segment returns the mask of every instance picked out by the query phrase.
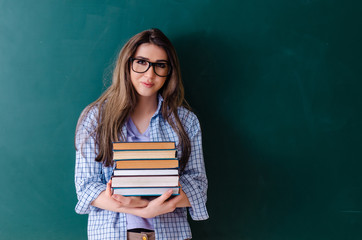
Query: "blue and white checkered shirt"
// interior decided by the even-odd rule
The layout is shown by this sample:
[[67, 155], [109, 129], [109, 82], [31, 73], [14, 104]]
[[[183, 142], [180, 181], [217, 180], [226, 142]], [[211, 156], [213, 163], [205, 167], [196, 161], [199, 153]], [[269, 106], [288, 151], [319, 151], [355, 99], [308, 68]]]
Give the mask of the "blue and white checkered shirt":
[[[105, 239], [109, 240], [114, 239], [127, 239], [126, 214], [104, 210], [90, 205], [92, 201], [96, 199], [100, 193], [106, 189], [106, 184], [109, 180], [113, 171], [113, 167], [106, 167], [101, 163], [94, 161], [98, 151], [94, 145], [94, 138], [89, 136], [95, 130], [97, 123], [96, 119], [98, 110], [94, 107], [88, 114], [80, 124], [76, 134], [76, 142], [77, 150], [76, 155], [75, 178], [75, 183], [78, 200], [75, 210], [78, 214], [89, 214], [88, 221], [88, 239]], [[180, 177], [180, 183], [192, 206], [188, 208], [178, 208], [173, 212], [161, 215], [154, 218], [154, 224], [156, 239], [187, 239], [191, 238], [191, 230], [187, 218], [187, 209], [190, 215], [193, 220], [204, 220], [209, 217], [206, 209], [207, 189], [208, 185], [203, 158], [201, 131], [200, 125], [196, 115], [181, 106], [178, 111], [179, 116], [191, 142], [191, 152], [189, 160], [185, 170]], [[151, 141], [175, 141], [177, 146], [179, 141], [177, 135], [169, 124], [163, 118], [160, 110], [163, 100], [159, 95], [158, 108], [150, 122], [150, 137]], [[126, 124], [122, 128], [122, 133], [127, 136]], [[181, 157], [181, 149], [178, 149], [178, 157]]]

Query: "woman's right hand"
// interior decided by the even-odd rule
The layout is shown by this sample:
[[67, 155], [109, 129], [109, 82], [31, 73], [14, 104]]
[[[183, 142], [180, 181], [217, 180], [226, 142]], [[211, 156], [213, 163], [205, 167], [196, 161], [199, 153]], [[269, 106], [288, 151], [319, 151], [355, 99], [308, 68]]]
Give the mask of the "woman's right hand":
[[107, 183], [106, 188], [106, 190], [100, 193], [100, 194], [91, 204], [91, 205], [101, 209], [117, 212], [127, 212], [128, 209], [133, 209], [144, 208], [148, 205], [149, 201], [144, 199], [142, 199], [139, 197], [126, 197], [119, 195], [113, 195], [112, 193], [111, 184], [111, 180]]
[[117, 194], [112, 194], [111, 183], [111, 179], [107, 184], [106, 194], [110, 197], [116, 200], [121, 203], [122, 206], [125, 207], [134, 208], [145, 207], [148, 205], [149, 201], [141, 198], [142, 197], [127, 197]]

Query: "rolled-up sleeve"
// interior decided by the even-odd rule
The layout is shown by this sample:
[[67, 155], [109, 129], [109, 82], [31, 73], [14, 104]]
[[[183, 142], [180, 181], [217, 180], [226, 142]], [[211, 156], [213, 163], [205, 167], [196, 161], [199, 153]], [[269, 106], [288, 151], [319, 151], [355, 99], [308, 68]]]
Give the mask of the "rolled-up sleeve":
[[106, 190], [106, 186], [102, 172], [102, 163], [96, 162], [95, 159], [97, 154], [95, 150], [94, 139], [90, 133], [94, 130], [95, 122], [94, 113], [90, 112], [79, 125], [76, 134], [76, 146], [77, 150], [76, 153], [75, 176], [75, 184], [78, 201], [75, 208], [76, 213], [81, 214], [88, 214], [92, 206], [90, 205], [92, 201], [96, 199], [102, 191]]
[[207, 193], [208, 183], [205, 168], [202, 145], [202, 137], [200, 124], [196, 116], [191, 113], [191, 117], [190, 121], [186, 124], [190, 126], [188, 133], [190, 138], [191, 146], [191, 153], [187, 164], [185, 170], [180, 177], [180, 183], [184, 192], [188, 198], [191, 205], [189, 209], [190, 216], [194, 220], [204, 220], [209, 218], [206, 206], [207, 197]]

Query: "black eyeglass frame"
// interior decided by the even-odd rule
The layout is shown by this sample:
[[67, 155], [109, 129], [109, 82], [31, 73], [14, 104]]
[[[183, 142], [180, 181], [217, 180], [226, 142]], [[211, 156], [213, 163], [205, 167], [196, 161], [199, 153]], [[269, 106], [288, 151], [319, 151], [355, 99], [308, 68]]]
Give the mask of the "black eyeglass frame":
[[[153, 70], [156, 75], [160, 77], [168, 77], [171, 73], [172, 69], [172, 65], [167, 61], [161, 62], [156, 62], [154, 63], [144, 59], [140, 58], [136, 58], [130, 57], [129, 59], [131, 66], [132, 71], [133, 71], [137, 73], [144, 73], [148, 71], [151, 66], [153, 67]], [[146, 61], [148, 64], [148, 66], [146, 70], [141, 72], [133, 70], [133, 61], [135, 60], [139, 60]], [[168, 65], [169, 67], [169, 69], [167, 75], [163, 76], [160, 75], [156, 72], [155, 67], [156, 64], [160, 64], [158, 63], [164, 63]]]

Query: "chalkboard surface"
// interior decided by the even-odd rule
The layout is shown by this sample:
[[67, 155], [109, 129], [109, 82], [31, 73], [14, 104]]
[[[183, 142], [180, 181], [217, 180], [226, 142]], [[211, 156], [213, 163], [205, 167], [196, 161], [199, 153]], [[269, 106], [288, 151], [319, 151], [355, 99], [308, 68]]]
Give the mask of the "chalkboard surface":
[[362, 240], [362, 123], [362, 31], [362, 5], [361, 1], [307, 0], [182, 1], [178, 0], [133, 1], [54, 1], [19, 1], [1, 0], [0, 5], [0, 150], [1, 154], [0, 195], [0, 239], [86, 239], [87, 216], [77, 215], [74, 211], [76, 198], [73, 180], [75, 157], [73, 142], [74, 132], [78, 117], [83, 108], [98, 97], [108, 84], [114, 58], [127, 39], [140, 31], [153, 27], [160, 28], [172, 40], [179, 54], [187, 98], [200, 120], [203, 131], [204, 151], [209, 182], [208, 203], [210, 220], [191, 223], [194, 239], [296, 240], [313, 239]]

